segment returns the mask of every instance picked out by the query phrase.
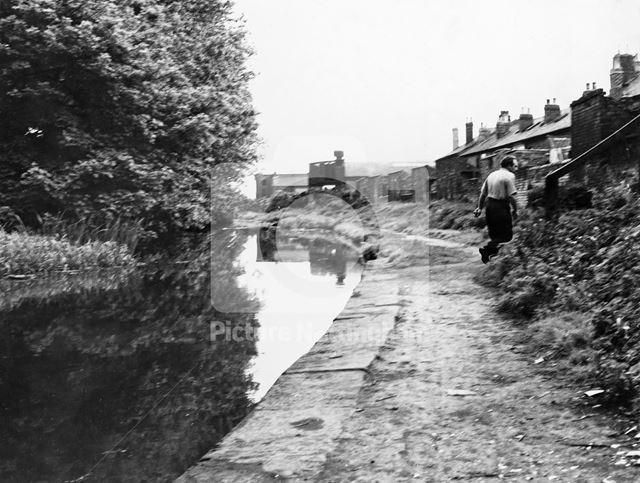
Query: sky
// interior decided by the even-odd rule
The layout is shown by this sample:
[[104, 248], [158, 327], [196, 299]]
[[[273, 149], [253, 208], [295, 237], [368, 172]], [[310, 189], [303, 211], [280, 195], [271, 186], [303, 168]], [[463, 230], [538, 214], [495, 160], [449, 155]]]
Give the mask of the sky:
[[528, 109], [536, 117], [543, 115], [546, 99], [555, 99], [562, 109], [581, 96], [587, 82], [608, 90], [612, 58], [617, 52], [640, 53], [640, 3], [636, 0], [393, 0], [235, 0], [237, 14], [245, 18], [249, 44], [256, 50], [248, 65], [257, 75], [250, 83], [262, 141], [257, 172], [305, 173], [309, 162], [333, 159], [333, 150], [344, 150], [346, 163], [389, 164], [429, 164], [452, 149], [452, 128], [457, 127], [463, 142], [466, 120], [473, 120], [475, 136], [481, 123], [494, 128], [500, 111], [508, 109], [513, 120]]

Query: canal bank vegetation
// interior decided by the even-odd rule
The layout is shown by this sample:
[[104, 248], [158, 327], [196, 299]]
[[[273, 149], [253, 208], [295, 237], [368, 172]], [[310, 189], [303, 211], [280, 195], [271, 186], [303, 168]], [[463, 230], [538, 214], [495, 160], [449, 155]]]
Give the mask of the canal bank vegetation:
[[[456, 247], [433, 246], [432, 238], [455, 238], [456, 242], [478, 243], [484, 235], [479, 229], [484, 226], [484, 220], [473, 217], [474, 206], [468, 203], [461, 203], [439, 200], [431, 204], [397, 202], [374, 204], [360, 203], [355, 206], [336, 194], [322, 192], [315, 195], [306, 194], [274, 197], [279, 203], [265, 202], [266, 206], [279, 207], [268, 212], [259, 212], [255, 208], [246, 210], [235, 222], [238, 227], [272, 230], [280, 235], [288, 234], [310, 238], [317, 237], [344, 243], [360, 252], [363, 260], [381, 258], [387, 265], [400, 268], [418, 264], [428, 264], [431, 259], [437, 258], [439, 263], [449, 263], [456, 259]], [[471, 226], [474, 230], [460, 230]], [[286, 198], [287, 204], [281, 203]]]
[[48, 274], [54, 272], [132, 266], [135, 262], [133, 255], [126, 245], [121, 244], [111, 241], [90, 241], [80, 244], [73, 243], [66, 239], [57, 237], [16, 232], [10, 233], [0, 230], [0, 277], [11, 276], [20, 276], [38, 274]]
[[589, 389], [596, 388], [604, 391], [597, 396], [597, 402], [632, 405], [637, 412], [640, 408], [640, 285], [640, 203], [636, 195], [623, 186], [594, 193], [593, 208], [563, 212], [555, 221], [548, 221], [534, 212], [519, 221], [514, 243], [505, 247], [499, 258], [493, 261], [479, 277], [480, 282], [494, 287], [502, 294], [497, 309], [522, 324], [524, 337], [541, 362], [555, 364], [557, 369], [570, 374]]
[[[278, 208], [265, 213], [253, 207], [242, 214], [238, 221], [240, 226], [260, 227], [271, 220], [287, 220], [288, 224], [301, 227], [322, 227], [332, 229], [343, 223], [352, 226], [364, 226], [370, 231], [381, 227], [404, 234], [428, 236], [430, 230], [444, 230], [483, 229], [486, 225], [484, 217], [474, 218], [473, 213], [475, 204], [443, 200], [436, 200], [429, 204], [400, 202], [382, 203], [373, 205], [363, 204], [356, 207], [337, 199], [320, 203], [307, 203], [304, 197], [288, 198], [288, 204], [277, 203]], [[362, 231], [353, 234], [362, 236]]]
[[469, 203], [445, 200], [434, 200], [430, 203], [403, 203], [399, 202], [380, 204], [373, 206], [377, 217], [386, 228], [406, 234], [428, 236], [430, 230], [448, 230], [481, 229], [485, 227], [486, 223], [483, 217], [476, 218], [472, 215], [476, 205]]
[[343, 243], [358, 249], [368, 246], [366, 242], [376, 237], [377, 229], [375, 212], [368, 205], [358, 208], [354, 208], [342, 199], [331, 194], [323, 193], [318, 193], [314, 195], [307, 195], [290, 200], [288, 205], [267, 212], [243, 211], [235, 222], [237, 227], [252, 228], [268, 228], [277, 229], [278, 233], [284, 235], [289, 234], [297, 236], [319, 237]]

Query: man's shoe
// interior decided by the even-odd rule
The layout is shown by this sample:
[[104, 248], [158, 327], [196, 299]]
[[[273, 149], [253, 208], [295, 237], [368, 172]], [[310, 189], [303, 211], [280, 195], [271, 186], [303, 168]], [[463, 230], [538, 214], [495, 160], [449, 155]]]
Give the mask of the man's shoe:
[[489, 263], [490, 257], [487, 253], [486, 249], [484, 248], [479, 248], [479, 252], [481, 255], [481, 261], [485, 264]]

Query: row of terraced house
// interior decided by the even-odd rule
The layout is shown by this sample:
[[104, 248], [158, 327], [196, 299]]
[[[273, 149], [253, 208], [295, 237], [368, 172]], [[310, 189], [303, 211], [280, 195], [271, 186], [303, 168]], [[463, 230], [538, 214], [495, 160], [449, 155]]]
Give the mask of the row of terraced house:
[[525, 205], [532, 189], [543, 186], [545, 175], [565, 165], [579, 160], [585, 164], [559, 180], [561, 184], [572, 183], [586, 185], [621, 182], [637, 183], [640, 170], [640, 122], [635, 122], [640, 116], [640, 61], [636, 55], [618, 53], [614, 56], [610, 76], [610, 89], [608, 94], [593, 83], [587, 84], [581, 96], [563, 109], [552, 99], [546, 99], [543, 116], [535, 118], [528, 112], [522, 112], [513, 119], [508, 111], [501, 111], [494, 127], [481, 125], [476, 133], [472, 121], [465, 124], [464, 143], [459, 143], [459, 131], [454, 127], [452, 151], [435, 161], [435, 167], [427, 164], [382, 172], [376, 174], [358, 173], [354, 165], [346, 166], [343, 151], [334, 151], [335, 160], [310, 163], [308, 172], [297, 174], [256, 174], [256, 198], [267, 197], [279, 191], [301, 192], [310, 189], [320, 189], [325, 185], [346, 184], [356, 189], [372, 203], [387, 201], [406, 201], [427, 202], [430, 198], [465, 199], [475, 200], [482, 182], [491, 171], [499, 168], [501, 159], [508, 154], [518, 159], [517, 185], [520, 202]]
[[528, 192], [539, 186], [543, 186], [546, 175], [580, 156], [582, 167], [563, 177], [560, 181], [589, 185], [616, 182], [637, 182], [640, 150], [640, 123], [634, 122], [640, 111], [640, 62], [635, 54], [615, 54], [610, 72], [610, 89], [608, 95], [593, 83], [588, 84], [580, 97], [563, 110], [554, 100], [546, 100], [543, 117], [535, 118], [527, 111], [512, 119], [508, 111], [502, 111], [494, 127], [480, 126], [475, 136], [473, 122], [466, 122], [464, 144], [458, 144], [458, 129], [453, 129], [453, 150], [435, 161], [435, 196], [449, 199], [476, 198], [482, 181], [490, 172], [498, 168], [503, 157], [507, 155], [515, 156], [518, 161], [517, 186], [521, 202], [526, 203]]

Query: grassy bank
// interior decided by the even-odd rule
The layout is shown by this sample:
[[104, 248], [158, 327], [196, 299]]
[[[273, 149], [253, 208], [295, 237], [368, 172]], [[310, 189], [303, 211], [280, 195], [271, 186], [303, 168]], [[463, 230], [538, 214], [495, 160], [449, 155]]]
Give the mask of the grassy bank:
[[598, 396], [599, 401], [618, 404], [629, 403], [640, 409], [640, 300], [640, 252], [637, 248], [640, 241], [640, 201], [632, 193], [622, 190], [612, 190], [595, 196], [593, 208], [563, 213], [556, 222], [533, 216], [520, 220], [515, 240], [480, 276], [480, 282], [496, 287], [501, 294], [498, 309], [521, 323], [531, 349], [587, 386], [602, 388], [605, 392]]
[[439, 200], [430, 205], [423, 203], [382, 203], [353, 209], [341, 200], [328, 196], [310, 204], [298, 199], [289, 206], [269, 213], [245, 212], [236, 222], [237, 226], [256, 228], [269, 225], [278, 220], [277, 230], [281, 232], [325, 234], [351, 245], [363, 252], [373, 247], [379, 247], [378, 255], [391, 265], [400, 268], [414, 264], [426, 264], [438, 252], [439, 259], [446, 258], [443, 248], [432, 247], [423, 237], [434, 238], [455, 238], [469, 244], [479, 243], [483, 234], [477, 228], [461, 233], [456, 230], [484, 227], [484, 219], [473, 217], [474, 204]]
[[403, 234], [430, 236], [434, 230], [451, 230], [482, 229], [486, 225], [484, 217], [474, 218], [473, 213], [475, 204], [443, 200], [435, 200], [431, 203], [402, 203], [398, 202], [375, 205], [373, 209], [376, 214], [380, 226]]
[[278, 218], [285, 226], [303, 228], [320, 228], [338, 231], [346, 236], [361, 237], [365, 232], [369, 232], [382, 228], [409, 235], [430, 236], [430, 230], [451, 230], [482, 229], [486, 225], [484, 217], [476, 218], [473, 215], [475, 204], [442, 200], [436, 200], [430, 204], [422, 203], [407, 203], [395, 202], [372, 205], [354, 210], [338, 200], [306, 205], [295, 203], [288, 207], [268, 213], [260, 213], [253, 211], [245, 211], [236, 224], [247, 227], [260, 227]]
[[19, 232], [8, 233], [0, 229], [0, 277], [19, 274], [24, 275], [37, 274], [69, 270], [80, 270], [96, 268], [104, 268], [120, 266], [131, 266], [134, 262], [134, 258], [131, 252], [126, 246], [110, 241], [101, 242], [97, 241], [75, 244], [63, 238], [51, 236], [36, 235]]
[[267, 213], [258, 213], [254, 211], [245, 211], [234, 224], [238, 227], [258, 228], [270, 226], [277, 222], [277, 230], [282, 234], [290, 233], [300, 235], [305, 232], [328, 238], [333, 238], [354, 246], [362, 245], [364, 240], [375, 234], [376, 230], [375, 224], [370, 222], [375, 218], [365, 210], [354, 210], [346, 203], [334, 197], [328, 196], [321, 196], [316, 201], [302, 200], [293, 203], [287, 207]]

